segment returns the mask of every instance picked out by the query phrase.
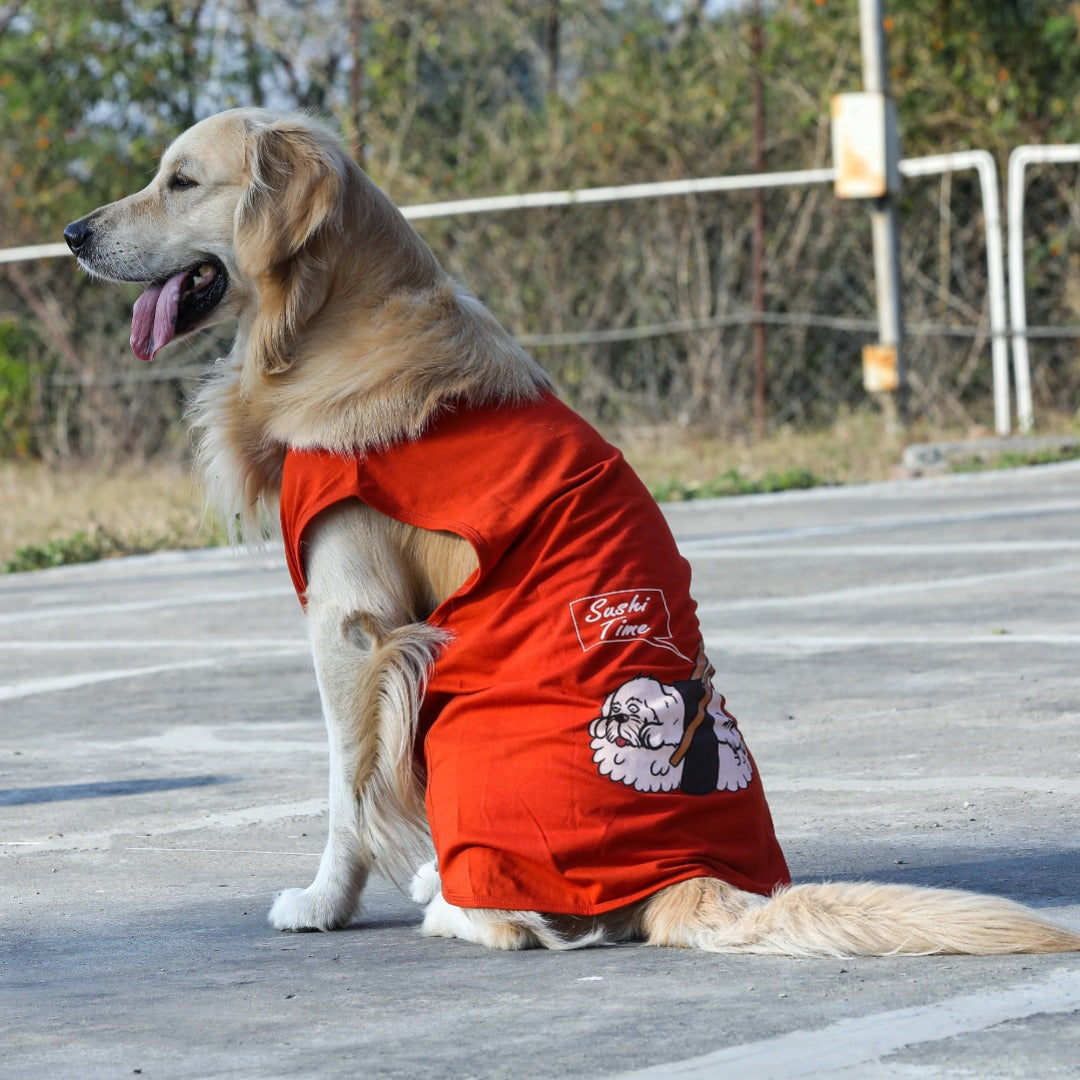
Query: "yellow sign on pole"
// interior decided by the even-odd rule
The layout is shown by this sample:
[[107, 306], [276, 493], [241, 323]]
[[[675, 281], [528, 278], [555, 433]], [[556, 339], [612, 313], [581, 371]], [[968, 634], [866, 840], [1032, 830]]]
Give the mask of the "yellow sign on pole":
[[896, 345], [884, 344], [870, 344], [864, 346], [862, 351], [863, 379], [865, 389], [870, 393], [894, 392], [899, 388], [898, 353]]
[[885, 94], [878, 92], [834, 94], [831, 104], [833, 161], [836, 172], [834, 189], [837, 198], [854, 199], [877, 199], [896, 192], [899, 186], [898, 157], [895, 148], [897, 136], [894, 104]]

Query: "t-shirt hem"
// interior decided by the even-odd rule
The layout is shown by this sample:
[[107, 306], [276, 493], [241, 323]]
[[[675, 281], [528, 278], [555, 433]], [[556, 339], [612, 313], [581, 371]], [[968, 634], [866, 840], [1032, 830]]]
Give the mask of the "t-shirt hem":
[[790, 879], [780, 879], [769, 887], [740, 879], [730, 880], [733, 875], [721, 876], [714, 868], [696, 867], [664, 879], [663, 881], [606, 901], [576, 904], [564, 902], [555, 905], [526, 900], [516, 896], [467, 894], [454, 893], [443, 887], [442, 894], [446, 901], [455, 907], [493, 909], [512, 911], [538, 911], [544, 914], [587, 917], [606, 914], [647, 899], [668, 887], [699, 878], [710, 878], [723, 881], [738, 889], [758, 895], [769, 896], [790, 883]]

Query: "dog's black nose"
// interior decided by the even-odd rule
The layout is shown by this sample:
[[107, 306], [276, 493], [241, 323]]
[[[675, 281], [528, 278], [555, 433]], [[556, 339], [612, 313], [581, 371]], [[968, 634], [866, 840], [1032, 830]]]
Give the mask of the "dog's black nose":
[[91, 231], [84, 218], [67, 225], [64, 230], [63, 235], [71, 251], [76, 254], [84, 247], [90, 237]]

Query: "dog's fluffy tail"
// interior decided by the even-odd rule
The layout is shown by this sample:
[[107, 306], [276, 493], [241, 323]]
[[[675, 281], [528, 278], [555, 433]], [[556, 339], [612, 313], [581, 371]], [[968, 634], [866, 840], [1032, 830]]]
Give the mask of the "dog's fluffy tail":
[[736, 952], [806, 957], [911, 954], [960, 954], [981, 955], [1080, 951], [1080, 934], [1043, 918], [1034, 911], [1007, 900], [967, 892], [878, 883], [836, 883], [804, 884], [780, 890], [770, 897], [755, 897], [712, 879], [697, 879], [674, 886], [653, 898], [643, 914], [645, 937], [650, 944], [692, 947], [718, 952]]

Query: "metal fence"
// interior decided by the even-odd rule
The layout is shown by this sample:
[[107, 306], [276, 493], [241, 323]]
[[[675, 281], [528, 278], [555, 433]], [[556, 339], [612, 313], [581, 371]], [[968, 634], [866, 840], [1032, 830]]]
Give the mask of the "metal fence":
[[[1076, 386], [1080, 376], [1077, 342], [1080, 334], [1080, 145], [1032, 146], [1017, 147], [1011, 154], [1008, 167], [1008, 225], [1009, 279], [1016, 378], [1017, 408], [1021, 428], [1028, 431], [1034, 423], [1030, 340], [1035, 342], [1036, 361], [1034, 372], [1042, 398], [1078, 406]], [[1029, 189], [1028, 169], [1036, 170]], [[1029, 307], [1035, 323], [1029, 326]]]
[[[672, 422], [726, 431], [748, 428], [753, 390], [752, 330], [763, 321], [767, 331], [768, 417], [772, 424], [822, 424], [863, 401], [860, 350], [876, 336], [869, 225], [865, 207], [833, 198], [831, 168], [467, 200], [405, 208], [449, 270], [473, 289], [546, 365], [573, 403], [596, 419]], [[1011, 322], [1007, 303], [997, 171], [991, 155], [978, 151], [904, 161], [900, 208], [907, 373], [911, 414], [945, 426], [1010, 428], [1010, 342], [1020, 426], [1029, 428], [1037, 407], [1073, 412], [1080, 387], [1076, 334], [1080, 319], [1080, 196], [1075, 165], [1080, 148], [1025, 148], [1009, 186]], [[195, 339], [152, 368], [135, 367], [121, 358], [127, 319], [122, 292], [81, 280], [73, 268], [40, 261], [68, 255], [62, 243], [0, 251], [0, 308], [43, 325], [33, 342], [37, 434], [65, 453], [81, 418], [101, 415], [105, 438], [119, 438], [155, 453], [181, 408], [179, 389], [224, 347], [221, 338]], [[751, 300], [751, 197], [765, 188], [767, 221], [765, 311], [755, 314]], [[1026, 169], [1037, 161], [1041, 168], [1026, 182]], [[94, 449], [79, 432], [79, 450]]]

